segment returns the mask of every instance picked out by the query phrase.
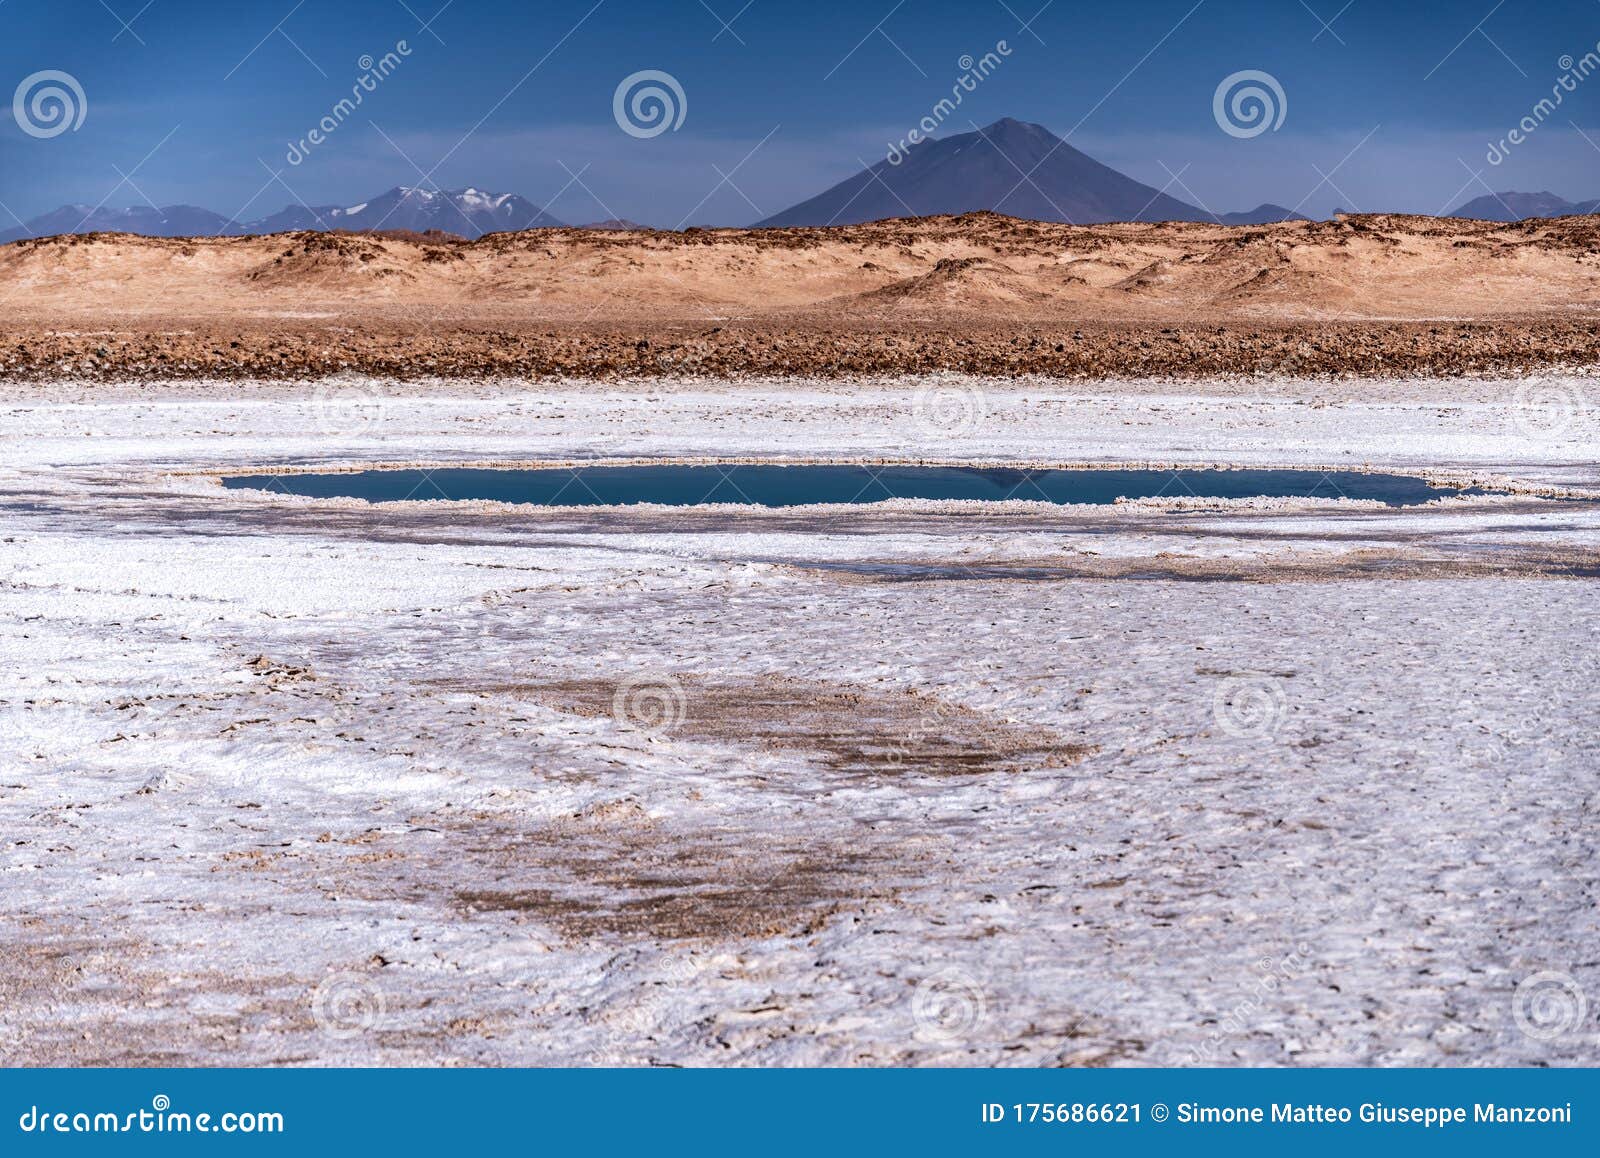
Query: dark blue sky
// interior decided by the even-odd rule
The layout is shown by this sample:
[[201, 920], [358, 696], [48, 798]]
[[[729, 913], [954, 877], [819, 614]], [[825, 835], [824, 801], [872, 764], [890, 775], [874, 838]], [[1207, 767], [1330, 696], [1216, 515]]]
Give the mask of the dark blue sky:
[[[89, 112], [80, 128], [51, 137], [29, 136], [6, 107], [0, 113], [0, 228], [63, 203], [193, 203], [250, 219], [298, 198], [312, 204], [351, 204], [398, 183], [517, 191], [572, 222], [618, 215], [654, 224], [745, 223], [812, 194], [882, 156], [956, 84], [964, 56], [981, 57], [1005, 40], [1011, 52], [942, 127], [948, 133], [1009, 116], [1040, 122], [1096, 157], [1185, 200], [1222, 212], [1269, 200], [1316, 213], [1341, 208], [1441, 211], [1486, 189], [1550, 190], [1574, 199], [1600, 196], [1600, 74], [1581, 82], [1499, 166], [1484, 160], [1490, 141], [1502, 139], [1600, 38], [1600, 4], [1592, 0], [1351, 0], [1152, 0], [1115, 4], [1033, 0], [856, 0], [713, 0], [533, 2], [470, 0], [274, 0], [0, 0], [0, 97], [40, 70], [66, 71], [82, 86]], [[1280, 129], [1245, 140], [1222, 131], [1212, 113], [1218, 82], [1241, 69], [1269, 72], [1284, 88], [1288, 110]], [[613, 117], [613, 95], [622, 78], [647, 68], [671, 74], [687, 96], [682, 127], [645, 139], [624, 132]], [[380, 58], [405, 40], [410, 53], [300, 165], [285, 157], [357, 82], [365, 57]]]

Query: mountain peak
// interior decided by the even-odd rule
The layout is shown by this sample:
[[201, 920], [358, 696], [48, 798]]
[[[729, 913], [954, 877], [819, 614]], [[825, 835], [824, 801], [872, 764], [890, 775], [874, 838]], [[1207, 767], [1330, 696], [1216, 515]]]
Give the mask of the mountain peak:
[[1254, 225], [1279, 223], [1289, 221], [1305, 221], [1310, 219], [1304, 215], [1271, 202], [1262, 204], [1251, 210], [1222, 214], [1218, 220], [1224, 225]]
[[1504, 222], [1510, 222], [1533, 218], [1560, 217], [1595, 213], [1600, 207], [1600, 202], [1594, 201], [1574, 203], [1547, 191], [1532, 193], [1508, 191], [1484, 194], [1457, 207], [1450, 216]]
[[1005, 116], [982, 129], [919, 141], [908, 149], [891, 146], [886, 159], [814, 197], [762, 221], [758, 226], [808, 226], [853, 224], [895, 217], [963, 214], [986, 210], [1020, 218], [1078, 224], [1136, 220], [1211, 221], [1211, 215], [1100, 163], [1060, 139], [1043, 126]]
[[982, 130], [987, 135], [992, 135], [1008, 133], [1025, 133], [1031, 135], [1055, 136], [1043, 126], [1036, 123], [1026, 122], [1010, 117], [1002, 117]]

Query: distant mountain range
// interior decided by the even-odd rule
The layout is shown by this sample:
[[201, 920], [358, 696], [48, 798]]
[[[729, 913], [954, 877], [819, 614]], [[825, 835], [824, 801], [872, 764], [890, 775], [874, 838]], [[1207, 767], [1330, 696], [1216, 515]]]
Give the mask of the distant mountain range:
[[1536, 193], [1504, 192], [1487, 194], [1469, 201], [1457, 208], [1450, 216], [1493, 221], [1516, 221], [1531, 218], [1544, 218], [1591, 214], [1600, 212], [1600, 200], [1570, 202], [1548, 191]]
[[[757, 227], [845, 225], [905, 216], [950, 215], [986, 210], [1026, 219], [1083, 224], [1123, 221], [1182, 221], [1253, 225], [1308, 219], [1298, 212], [1267, 202], [1251, 210], [1214, 215], [1095, 161], [1039, 125], [1006, 118], [980, 130], [922, 141], [814, 196], [757, 223]], [[354, 206], [289, 206], [271, 216], [242, 223], [197, 206], [113, 208], [68, 205], [0, 233], [0, 244], [31, 237], [104, 231], [156, 236], [241, 236], [307, 230], [441, 231], [473, 239], [488, 233], [563, 226], [563, 222], [516, 193], [489, 193], [471, 187], [450, 191], [397, 187]], [[1570, 202], [1550, 193], [1504, 192], [1477, 197], [1458, 207], [1450, 216], [1499, 221], [1598, 213], [1600, 201]], [[593, 229], [639, 229], [634, 222], [617, 220], [582, 226]]]
[[564, 224], [521, 196], [510, 193], [488, 193], [472, 188], [435, 192], [398, 186], [368, 201], [349, 207], [318, 207], [290, 206], [277, 214], [242, 228], [244, 233], [270, 233], [303, 230], [332, 229], [351, 230], [388, 229], [424, 232], [435, 229], [475, 239], [487, 233], [560, 226]]
[[419, 232], [438, 230], [476, 239], [486, 233], [560, 226], [564, 224], [538, 206], [514, 193], [487, 193], [471, 187], [452, 191], [429, 191], [415, 188], [397, 187], [354, 206], [290, 206], [266, 218], [240, 223], [203, 208], [179, 205], [157, 209], [148, 206], [120, 209], [72, 204], [30, 220], [24, 226], [0, 232], [0, 244], [29, 237], [104, 231], [156, 236], [238, 236], [305, 230], [403, 230]]

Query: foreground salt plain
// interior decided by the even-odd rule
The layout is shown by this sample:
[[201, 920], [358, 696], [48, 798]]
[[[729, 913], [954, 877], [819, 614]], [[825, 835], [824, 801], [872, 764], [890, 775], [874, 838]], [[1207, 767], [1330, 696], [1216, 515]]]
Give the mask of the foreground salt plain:
[[[0, 1060], [7, 1063], [904, 1064], [1567, 1064], [1600, 1061], [1600, 768], [1595, 639], [1600, 533], [1600, 490], [1593, 380], [1227, 384], [984, 382], [952, 378], [843, 387], [789, 383], [199, 385], [6, 387], [0, 407]], [[1526, 493], [1398, 511], [1327, 502], [987, 508], [900, 503], [849, 510], [532, 510], [434, 501], [379, 508], [223, 491], [203, 472], [292, 465], [588, 459], [595, 457], [910, 459], [1417, 468], [1454, 478], [1514, 479]]]

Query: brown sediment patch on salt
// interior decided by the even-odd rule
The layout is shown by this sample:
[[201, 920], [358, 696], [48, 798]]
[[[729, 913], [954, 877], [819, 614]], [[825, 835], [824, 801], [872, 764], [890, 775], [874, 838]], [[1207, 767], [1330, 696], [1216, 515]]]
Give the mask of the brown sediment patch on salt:
[[[80, 932], [41, 920], [23, 922], [24, 937], [0, 940], [0, 1064], [35, 1066], [167, 1066], [196, 1064], [196, 1060], [234, 1057], [244, 1040], [297, 1016], [310, 1021], [309, 1002], [296, 999], [305, 989], [296, 979], [278, 974], [243, 976], [218, 972], [173, 972], [154, 959], [150, 945], [124, 938], [111, 941], [87, 926]], [[297, 1064], [311, 1059], [279, 1051], [268, 1056], [272, 1064]], [[225, 999], [215, 1011], [196, 1008], [198, 998]], [[143, 1010], [150, 1021], [130, 1020], [130, 1010]]]
[[499, 871], [474, 873], [483, 883], [453, 892], [454, 902], [469, 911], [514, 914], [544, 923], [572, 940], [722, 941], [804, 935], [819, 930], [830, 918], [895, 898], [902, 888], [894, 879], [899, 853], [868, 838], [847, 844], [786, 838], [751, 831], [679, 833], [651, 831], [578, 837], [550, 830], [507, 842], [499, 851]]
[[939, 840], [891, 837], [873, 826], [854, 822], [822, 831], [814, 827], [786, 830], [771, 821], [657, 820], [630, 798], [593, 804], [567, 817], [523, 827], [499, 813], [457, 810], [416, 818], [422, 828], [382, 833], [380, 843], [404, 854], [386, 863], [346, 855], [340, 841], [319, 845], [299, 870], [348, 903], [434, 911], [439, 907], [470, 918], [541, 925], [569, 942], [730, 941], [813, 934], [831, 920], [894, 901], [905, 890], [927, 887], [939, 860]]
[[612, 716], [625, 726], [695, 742], [744, 744], [811, 755], [833, 770], [853, 776], [963, 776], [1068, 766], [1091, 751], [1050, 730], [1023, 724], [910, 689], [887, 690], [776, 676], [721, 682], [701, 678], [654, 675], [643, 683], [601, 678], [475, 686], [470, 690], [534, 701], [563, 712], [588, 716]]
[[[497, 812], [476, 812], [417, 820], [434, 835], [409, 844], [403, 861], [381, 865], [352, 859], [325, 845], [340, 895], [425, 904], [443, 903], [471, 915], [538, 923], [573, 941], [727, 941], [809, 935], [831, 920], [893, 902], [903, 891], [925, 888], [935, 876], [942, 842], [927, 836], [909, 840], [861, 822], [785, 826], [783, 817], [714, 817], [691, 821], [652, 814], [635, 798], [598, 801], [559, 820], [522, 829]], [[891, 691], [781, 677], [719, 681], [655, 675], [646, 682], [604, 677], [485, 685], [446, 680], [434, 685], [476, 695], [537, 703], [563, 713], [616, 721], [620, 728], [674, 741], [730, 745], [800, 755], [846, 786], [955, 777], [981, 784], [984, 775], [1066, 766], [1091, 751], [1056, 734], [917, 692]], [[750, 776], [776, 776], [753, 766]]]

